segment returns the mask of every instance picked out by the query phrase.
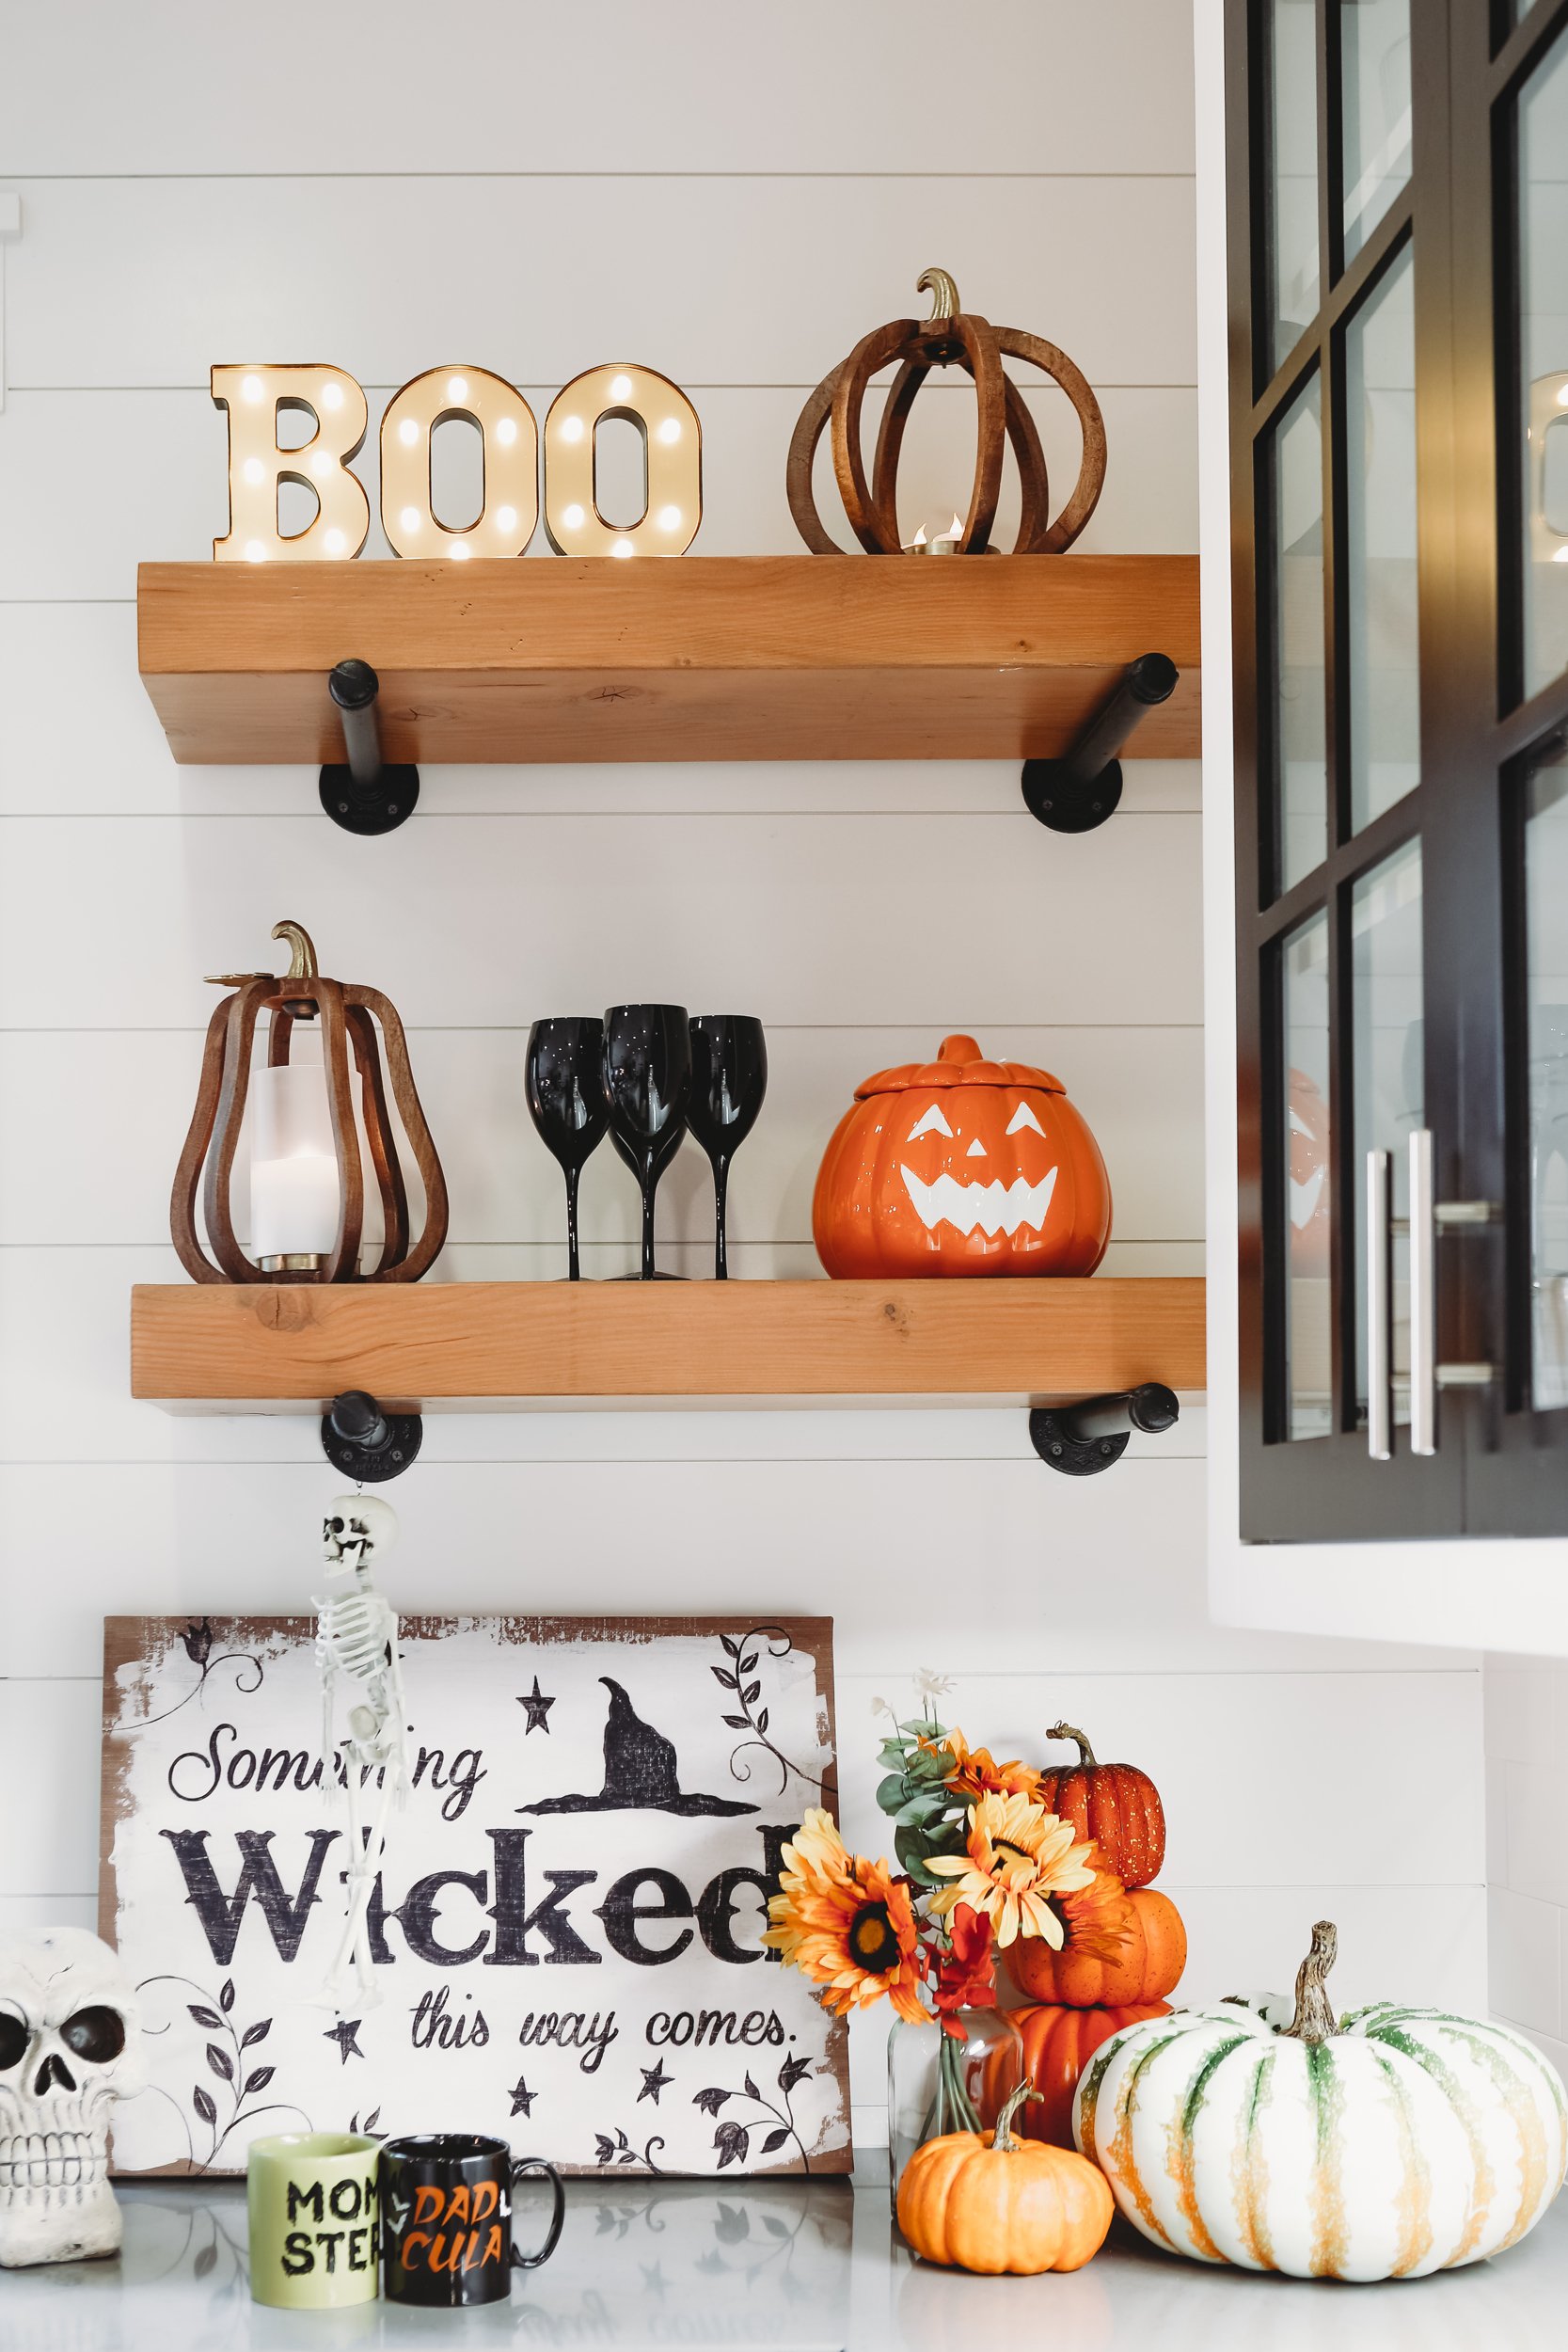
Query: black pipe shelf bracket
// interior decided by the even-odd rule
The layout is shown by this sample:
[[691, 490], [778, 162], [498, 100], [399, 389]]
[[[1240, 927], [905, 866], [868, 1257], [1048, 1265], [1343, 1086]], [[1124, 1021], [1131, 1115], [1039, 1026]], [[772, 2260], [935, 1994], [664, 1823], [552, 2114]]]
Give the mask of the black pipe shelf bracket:
[[1162, 1434], [1175, 1425], [1180, 1413], [1177, 1396], [1168, 1387], [1152, 1381], [1122, 1392], [1092, 1398], [1071, 1406], [1032, 1409], [1029, 1415], [1029, 1436], [1037, 1453], [1048, 1466], [1066, 1475], [1080, 1477], [1099, 1474], [1122, 1458], [1133, 1429], [1145, 1434]]
[[333, 1467], [358, 1484], [380, 1484], [401, 1475], [418, 1456], [422, 1440], [423, 1427], [421, 1415], [388, 1413], [368, 1392], [353, 1391], [337, 1395], [322, 1419], [320, 1435], [323, 1450]]
[[388, 763], [383, 761], [377, 710], [380, 679], [369, 662], [350, 659], [339, 662], [327, 676], [328, 692], [341, 717], [346, 761], [322, 766], [318, 788], [324, 811], [342, 829], [364, 838], [385, 834], [403, 825], [417, 804], [420, 788], [419, 767], [410, 763]]
[[1168, 700], [1180, 679], [1177, 666], [1163, 653], [1147, 653], [1130, 664], [1118, 685], [1065, 757], [1026, 759], [1022, 771], [1022, 800], [1038, 821], [1060, 834], [1077, 834], [1098, 828], [1114, 813], [1121, 798], [1123, 780], [1119, 755], [1148, 710]]

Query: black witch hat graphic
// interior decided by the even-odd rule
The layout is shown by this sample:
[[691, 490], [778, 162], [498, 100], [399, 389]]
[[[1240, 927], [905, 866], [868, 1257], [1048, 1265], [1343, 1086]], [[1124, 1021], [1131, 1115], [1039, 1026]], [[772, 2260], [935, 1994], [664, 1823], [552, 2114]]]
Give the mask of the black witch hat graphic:
[[603, 1740], [605, 1767], [604, 1787], [598, 1794], [573, 1793], [546, 1799], [516, 1808], [522, 1813], [543, 1814], [655, 1809], [680, 1816], [750, 1815], [759, 1809], [756, 1805], [713, 1794], [685, 1792], [680, 1788], [674, 1744], [637, 1715], [622, 1684], [607, 1677], [599, 1677], [611, 1695]]

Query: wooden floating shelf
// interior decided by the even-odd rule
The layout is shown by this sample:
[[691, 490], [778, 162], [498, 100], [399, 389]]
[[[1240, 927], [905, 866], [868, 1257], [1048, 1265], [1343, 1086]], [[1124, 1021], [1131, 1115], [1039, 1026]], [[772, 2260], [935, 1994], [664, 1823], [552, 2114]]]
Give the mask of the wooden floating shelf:
[[972, 1398], [1052, 1403], [1158, 1380], [1186, 1392], [1205, 1388], [1204, 1283], [1197, 1277], [1083, 1279], [936, 1279], [909, 1282], [428, 1283], [419, 1286], [142, 1285], [132, 1292], [133, 1394], [174, 1408], [210, 1412], [318, 1411], [340, 1391], [360, 1387], [396, 1409], [459, 1409], [635, 1399]]
[[139, 668], [178, 762], [317, 765], [343, 758], [340, 719], [327, 695], [328, 672], [348, 656], [369, 660], [379, 675], [383, 753], [389, 761], [468, 763], [1047, 757], [1064, 755], [1132, 660], [1149, 650], [1167, 654], [1182, 675], [1174, 696], [1148, 714], [1127, 749], [1132, 756], [1196, 757], [1199, 750], [1198, 561], [1191, 556], [1058, 557], [565, 559], [420, 564], [415, 562], [142, 564], [138, 578]]

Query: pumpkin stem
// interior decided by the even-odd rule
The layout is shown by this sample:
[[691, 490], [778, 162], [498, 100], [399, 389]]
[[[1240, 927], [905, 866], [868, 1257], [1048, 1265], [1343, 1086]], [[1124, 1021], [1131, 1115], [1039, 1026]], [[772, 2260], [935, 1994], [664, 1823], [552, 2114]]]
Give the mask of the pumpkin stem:
[[1337, 1928], [1333, 1922], [1320, 1921], [1313, 1926], [1311, 1949], [1298, 1971], [1295, 1991], [1295, 2011], [1291, 2025], [1283, 2030], [1285, 2038], [1296, 2038], [1311, 2045], [1331, 2039], [1338, 2030], [1324, 1981], [1337, 1957]]
[[1004, 2153], [1016, 2152], [1025, 2143], [1011, 2137], [1010, 2127], [1016, 2112], [1024, 2101], [1041, 2099], [1043, 2095], [1026, 2078], [1010, 2094], [1000, 2112], [993, 2131], [991, 2148]]
[[291, 960], [288, 971], [283, 977], [290, 980], [309, 980], [318, 977], [318, 967], [313, 944], [308, 932], [296, 922], [284, 918], [274, 926], [271, 933], [272, 939], [287, 941], [291, 950]]
[[1078, 1764], [1080, 1768], [1096, 1768], [1097, 1760], [1087, 1739], [1081, 1730], [1064, 1722], [1058, 1722], [1048, 1729], [1046, 1737], [1051, 1740], [1071, 1740], [1077, 1743], [1079, 1750]]
[[927, 325], [944, 323], [962, 308], [958, 288], [950, 273], [939, 267], [931, 267], [923, 271], [916, 282], [917, 292], [929, 292], [932, 296], [932, 308]]

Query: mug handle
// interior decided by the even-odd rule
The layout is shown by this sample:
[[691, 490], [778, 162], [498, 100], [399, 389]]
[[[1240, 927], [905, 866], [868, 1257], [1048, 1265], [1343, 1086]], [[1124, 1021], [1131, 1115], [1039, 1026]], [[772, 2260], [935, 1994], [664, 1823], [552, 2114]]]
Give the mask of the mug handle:
[[563, 2224], [565, 2209], [565, 2194], [562, 2180], [552, 2165], [541, 2158], [525, 2158], [514, 2161], [511, 2169], [511, 2185], [514, 2192], [520, 2177], [531, 2172], [545, 2174], [551, 2181], [553, 2192], [553, 2208], [550, 2222], [544, 2244], [536, 2253], [526, 2256], [520, 2253], [514, 2242], [512, 2252], [513, 2266], [526, 2269], [541, 2265], [555, 2250]]

